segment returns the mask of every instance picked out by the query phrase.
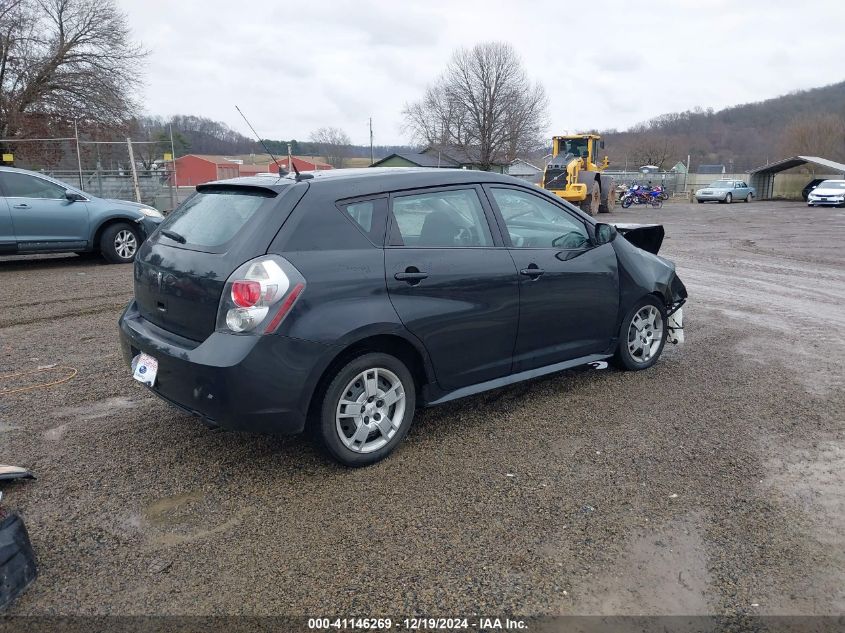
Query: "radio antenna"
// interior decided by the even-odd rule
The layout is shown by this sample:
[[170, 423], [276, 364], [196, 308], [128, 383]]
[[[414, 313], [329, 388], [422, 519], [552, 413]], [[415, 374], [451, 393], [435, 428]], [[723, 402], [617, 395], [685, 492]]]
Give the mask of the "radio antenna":
[[[271, 158], [275, 164], [279, 164], [277, 160], [267, 147], [265, 143], [260, 137], [253, 126], [251, 124], [237, 105], [234, 105], [236, 109], [247, 124], [259, 142], [263, 147], [267, 153]], [[296, 173], [297, 178], [299, 177], [299, 173], [295, 166], [292, 165], [292, 161], [290, 166], [293, 166]], [[290, 172], [287, 170], [286, 174]]]

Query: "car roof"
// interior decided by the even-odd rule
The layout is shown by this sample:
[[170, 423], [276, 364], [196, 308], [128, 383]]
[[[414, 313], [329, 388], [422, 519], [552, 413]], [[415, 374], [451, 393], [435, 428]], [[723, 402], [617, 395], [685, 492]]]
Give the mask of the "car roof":
[[[376, 167], [323, 170], [300, 172], [309, 186], [322, 187], [322, 184], [365, 185], [367, 189], [374, 191], [379, 190], [387, 191], [430, 186], [445, 186], [456, 184], [486, 182], [495, 182], [516, 183], [525, 185], [526, 181], [499, 173], [473, 170], [414, 167]], [[211, 182], [196, 186], [199, 191], [207, 187], [230, 186], [258, 187], [278, 192], [296, 182], [294, 174], [288, 174], [284, 176], [251, 176]]]
[[0, 166], [0, 171], [3, 171], [19, 173], [35, 176], [47, 178], [52, 180], [56, 180], [54, 178], [44, 173], [14, 167], [10, 166]]
[[845, 183], [845, 179], [824, 179], [819, 182], [828, 182]]

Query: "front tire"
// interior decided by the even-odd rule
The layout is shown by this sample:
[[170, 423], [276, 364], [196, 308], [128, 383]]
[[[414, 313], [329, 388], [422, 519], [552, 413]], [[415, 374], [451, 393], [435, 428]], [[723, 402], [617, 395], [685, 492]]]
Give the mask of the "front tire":
[[745, 203], [749, 203], [751, 202], [753, 198], [753, 194], [751, 193], [749, 193], [745, 199]]
[[665, 343], [667, 333], [665, 307], [656, 297], [649, 296], [638, 302], [627, 314], [620, 327], [618, 348], [613, 358], [614, 364], [621, 369], [629, 371], [636, 371], [646, 369], [654, 365], [662, 353]]
[[123, 264], [133, 262], [138, 249], [141, 243], [141, 236], [137, 229], [129, 224], [120, 222], [109, 226], [103, 231], [100, 240], [100, 251], [107, 262], [114, 264]]
[[357, 467], [373, 464], [385, 458], [393, 452], [407, 434], [414, 417], [416, 388], [412, 374], [401, 360], [383, 353], [367, 353], [348, 362], [337, 371], [325, 391], [320, 408], [319, 435], [325, 448], [332, 457], [346, 466]]
[[598, 213], [601, 200], [600, 187], [598, 182], [593, 182], [591, 189], [586, 199], [580, 203], [580, 209], [585, 213], [591, 216], [595, 216]]
[[727, 204], [731, 204], [732, 202], [732, 194], [728, 193], [729, 194], [726, 194], [724, 201]]

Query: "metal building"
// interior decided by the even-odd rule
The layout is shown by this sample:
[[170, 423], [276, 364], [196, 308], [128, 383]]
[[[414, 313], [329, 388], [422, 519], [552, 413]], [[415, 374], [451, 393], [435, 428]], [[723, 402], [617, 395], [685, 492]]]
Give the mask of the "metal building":
[[828, 170], [826, 175], [842, 174], [845, 179], [845, 164], [819, 157], [807, 156], [795, 156], [754, 169], [749, 172], [749, 184], [756, 189], [758, 200], [769, 199], [773, 198], [775, 177], [780, 172], [807, 164], [815, 165]]

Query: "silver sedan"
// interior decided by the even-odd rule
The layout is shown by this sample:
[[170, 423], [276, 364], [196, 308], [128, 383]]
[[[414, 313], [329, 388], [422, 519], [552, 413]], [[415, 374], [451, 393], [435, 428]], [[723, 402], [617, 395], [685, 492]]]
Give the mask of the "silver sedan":
[[725, 179], [721, 179], [704, 188], [700, 189], [695, 192], [696, 201], [700, 203], [711, 201], [716, 201], [722, 203], [730, 203], [734, 201], [738, 201], [751, 202], [756, 195], [755, 189], [747, 185], [744, 181]]

